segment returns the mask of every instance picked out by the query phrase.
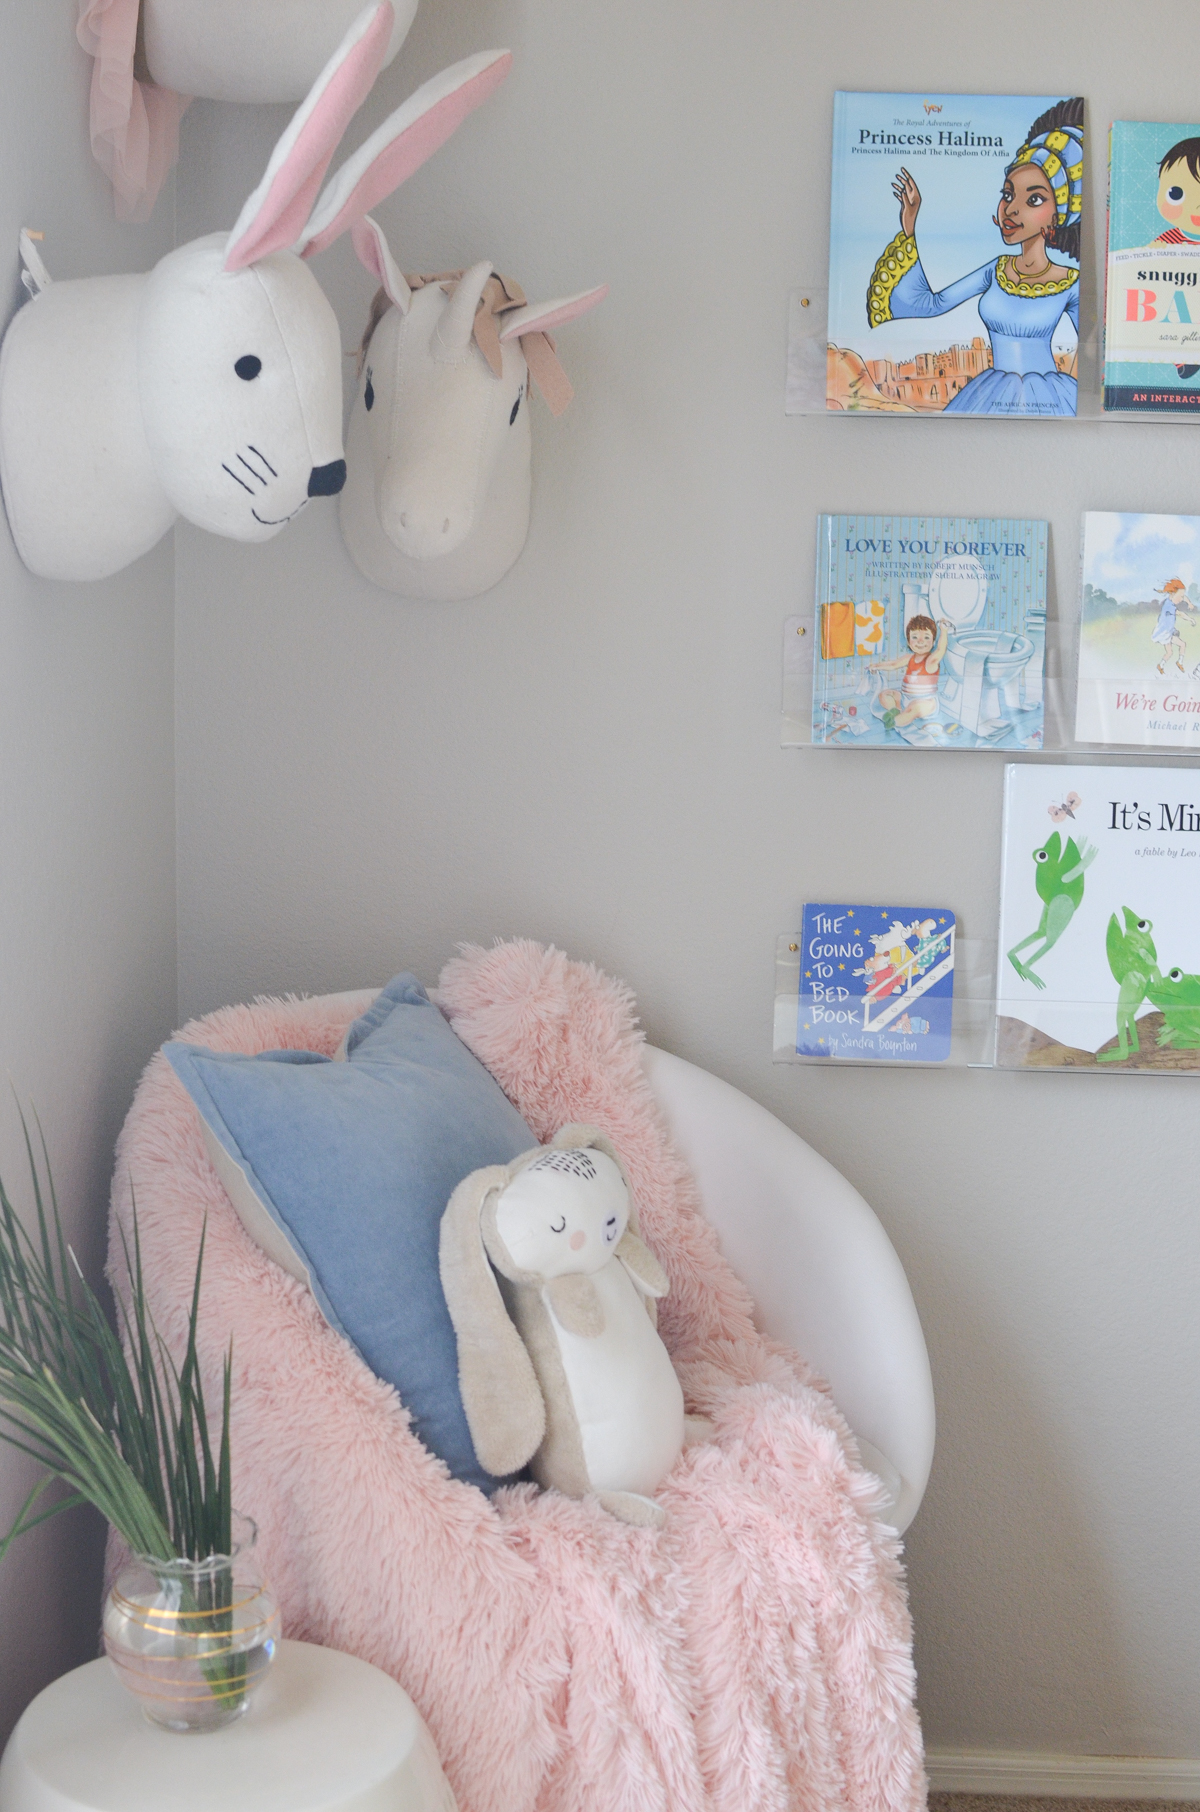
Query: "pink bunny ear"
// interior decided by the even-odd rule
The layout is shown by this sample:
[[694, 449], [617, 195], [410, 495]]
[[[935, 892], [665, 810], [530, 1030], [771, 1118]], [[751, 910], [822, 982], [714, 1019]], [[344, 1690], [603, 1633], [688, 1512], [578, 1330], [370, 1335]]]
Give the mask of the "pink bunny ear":
[[362, 12], [339, 45], [274, 149], [263, 178], [245, 204], [229, 238], [223, 267], [231, 273], [270, 253], [292, 245], [302, 230], [329, 164], [348, 123], [369, 92], [386, 54], [395, 18], [390, 0], [382, 0]]
[[554, 416], [564, 413], [573, 396], [573, 390], [558, 359], [549, 330], [577, 318], [600, 302], [608, 293], [608, 285], [601, 285], [591, 290], [545, 303], [529, 305], [506, 313], [499, 337], [501, 341], [518, 338], [532, 379]]
[[296, 249], [305, 259], [322, 250], [404, 182], [452, 135], [465, 118], [491, 94], [508, 73], [513, 59], [507, 49], [479, 53], [447, 68], [422, 86], [392, 114], [331, 179], [297, 240]]
[[412, 302], [412, 292], [406, 280], [395, 263], [383, 231], [372, 217], [367, 216], [354, 224], [351, 230], [353, 244], [356, 254], [366, 270], [377, 280], [390, 299], [400, 310], [402, 314], [407, 314]]

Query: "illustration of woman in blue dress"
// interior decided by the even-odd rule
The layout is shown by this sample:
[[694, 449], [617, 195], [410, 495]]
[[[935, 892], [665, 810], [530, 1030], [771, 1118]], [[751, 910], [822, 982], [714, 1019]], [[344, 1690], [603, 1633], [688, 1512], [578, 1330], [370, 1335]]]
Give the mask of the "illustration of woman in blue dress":
[[994, 220], [1009, 251], [937, 292], [928, 284], [914, 236], [921, 195], [911, 174], [902, 168], [892, 187], [900, 206], [900, 231], [878, 259], [867, 291], [867, 314], [873, 328], [895, 319], [939, 317], [973, 298], [991, 342], [992, 368], [976, 375], [946, 403], [943, 413], [1016, 416], [1076, 414], [1077, 379], [1058, 370], [1050, 343], [1064, 313], [1078, 334], [1078, 268], [1049, 258], [1049, 246], [1078, 261], [1082, 197], [1083, 101], [1078, 97], [1061, 101], [1038, 118], [1008, 168]]

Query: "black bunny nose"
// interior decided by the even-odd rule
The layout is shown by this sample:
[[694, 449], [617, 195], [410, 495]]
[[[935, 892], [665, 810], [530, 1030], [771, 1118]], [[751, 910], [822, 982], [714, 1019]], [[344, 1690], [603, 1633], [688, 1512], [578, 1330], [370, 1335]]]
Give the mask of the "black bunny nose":
[[347, 470], [345, 459], [341, 459], [312, 469], [308, 484], [308, 497], [335, 495], [341, 491], [346, 482]]

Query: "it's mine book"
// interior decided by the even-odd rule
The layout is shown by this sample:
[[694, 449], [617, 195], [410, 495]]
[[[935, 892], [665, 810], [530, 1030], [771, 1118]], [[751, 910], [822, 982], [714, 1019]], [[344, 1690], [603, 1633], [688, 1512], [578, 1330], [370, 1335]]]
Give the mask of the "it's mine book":
[[927, 91], [923, 94], [839, 92], [834, 103], [826, 408], [838, 412], [913, 415], [1039, 417], [1076, 414], [1080, 228], [1083, 202], [1084, 104], [1079, 96], [954, 95]]
[[1106, 411], [1176, 415], [1200, 412], [1200, 125], [1118, 121], [1111, 128], [1109, 154], [1109, 199], [1104, 361], [1104, 406]]
[[1043, 520], [823, 515], [818, 519], [812, 741], [830, 746], [953, 749], [1039, 749], [1042, 744], [1048, 526]]
[[1084, 516], [1081, 611], [1075, 740], [1200, 753], [1200, 517], [1120, 512], [1089, 512]]
[[799, 955], [799, 980], [795, 1048], [798, 1056], [860, 1061], [939, 1062], [949, 1057], [953, 1008], [955, 915], [946, 908], [817, 903], [804, 906]]
[[1191, 768], [1024, 765], [1006, 767], [997, 989], [996, 1063], [1005, 1067], [1110, 1071], [1200, 1071], [1200, 773]]

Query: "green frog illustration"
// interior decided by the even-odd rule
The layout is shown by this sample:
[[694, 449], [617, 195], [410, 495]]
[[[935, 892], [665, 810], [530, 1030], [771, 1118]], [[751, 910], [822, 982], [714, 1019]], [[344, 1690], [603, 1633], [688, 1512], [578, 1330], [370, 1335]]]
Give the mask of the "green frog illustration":
[[1106, 949], [1110, 969], [1119, 986], [1116, 1014], [1119, 1043], [1117, 1050], [1097, 1052], [1097, 1062], [1118, 1062], [1141, 1050], [1135, 1015], [1152, 985], [1161, 981], [1150, 920], [1139, 918], [1129, 907], [1123, 907], [1124, 931], [1115, 913], [1110, 916], [1106, 937]]
[[[1083, 898], [1085, 872], [1099, 851], [1084, 838], [1078, 847], [1073, 837], [1068, 837], [1064, 848], [1059, 832], [1055, 831], [1043, 846], [1033, 851], [1036, 890], [1044, 905], [1037, 930], [1014, 945], [1007, 954], [1019, 976], [1040, 989], [1045, 989], [1045, 981], [1033, 971], [1033, 965], [1044, 957], [1066, 930]], [[1042, 944], [1024, 962], [1018, 953], [1040, 940]]]
[[1158, 1038], [1158, 1045], [1185, 1048], [1200, 1047], [1200, 975], [1185, 973], [1180, 967], [1173, 967], [1166, 975], [1148, 987], [1147, 994], [1153, 1005], [1164, 1013], [1165, 1022]]

